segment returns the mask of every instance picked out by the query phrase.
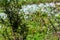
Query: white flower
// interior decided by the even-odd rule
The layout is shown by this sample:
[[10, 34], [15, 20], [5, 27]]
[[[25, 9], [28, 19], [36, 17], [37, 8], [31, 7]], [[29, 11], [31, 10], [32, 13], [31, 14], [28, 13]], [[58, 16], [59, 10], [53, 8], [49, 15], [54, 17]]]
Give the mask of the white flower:
[[6, 19], [7, 15], [4, 13], [0, 13], [0, 15], [2, 19]]
[[42, 3], [41, 3], [38, 5], [34, 4], [30, 5], [26, 5], [22, 6], [22, 9], [25, 14], [34, 13], [39, 10], [41, 9], [42, 12], [45, 12], [50, 13], [51, 12], [49, 8], [50, 7], [54, 7], [56, 5], [53, 3], [45, 3], [45, 5]]
[[55, 3], [58, 5], [60, 5], [60, 3]]
[[55, 7], [55, 4], [53, 3], [48, 4], [52, 7]]
[[50, 6], [49, 3], [44, 4], [47, 6]]
[[26, 9], [27, 8], [31, 8], [31, 5], [27, 5]]
[[29, 12], [27, 11], [25, 11], [25, 14], [29, 14]]
[[46, 9], [42, 8], [41, 10], [42, 12], [46, 12]]
[[44, 5], [45, 4], [41, 3], [37, 6], [40, 7], [44, 7]]

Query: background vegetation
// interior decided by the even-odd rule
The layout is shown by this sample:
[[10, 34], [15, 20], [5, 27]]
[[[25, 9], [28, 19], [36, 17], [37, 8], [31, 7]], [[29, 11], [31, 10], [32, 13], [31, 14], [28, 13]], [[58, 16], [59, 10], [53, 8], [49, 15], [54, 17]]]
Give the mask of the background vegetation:
[[[59, 2], [59, 0], [0, 0], [0, 40], [59, 40], [60, 38], [60, 11], [59, 13], [60, 9], [60, 5], [54, 4], [54, 3]], [[39, 4], [42, 3], [44, 4], [40, 5], [44, 7], [40, 7], [36, 10], [35, 8], [36, 11], [32, 12], [30, 12], [34, 10], [30, 10], [30, 9], [24, 12], [23, 5], [24, 7], [24, 4], [26, 9], [27, 5], [31, 5], [30, 6], [34, 4], [38, 5]], [[44, 3], [51, 3], [52, 1], [53, 4], [51, 5], [55, 5], [53, 6], [50, 5], [49, 7], [49, 5], [45, 6], [43, 5], [47, 5]]]

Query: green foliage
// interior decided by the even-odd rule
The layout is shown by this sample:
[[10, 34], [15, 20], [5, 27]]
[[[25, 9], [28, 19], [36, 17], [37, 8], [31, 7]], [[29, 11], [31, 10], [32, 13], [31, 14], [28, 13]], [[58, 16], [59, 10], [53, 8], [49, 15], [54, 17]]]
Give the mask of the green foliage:
[[[7, 16], [7, 17], [4, 21], [4, 19], [0, 17], [0, 40], [13, 40], [15, 39], [16, 40], [19, 39], [17, 40], [21, 39], [21, 35], [22, 37], [22, 39], [25, 40], [58, 40], [57, 31], [60, 31], [60, 27], [59, 29], [60, 25], [59, 26], [60, 21], [60, 12], [58, 16], [55, 16], [55, 13], [52, 14], [51, 12], [50, 14], [48, 17], [48, 13], [44, 12], [40, 12], [42, 11], [40, 10], [35, 13], [28, 14], [24, 14], [23, 12], [19, 14], [20, 10], [22, 5], [31, 4], [35, 4], [33, 3], [39, 4], [37, 3], [43, 2], [44, 3], [46, 1], [48, 1], [48, 0], [9, 0], [11, 1], [5, 0], [0, 0], [0, 2], [1, 8], [0, 6], [1, 10], [0, 11], [5, 12], [5, 13]], [[53, 8], [48, 7], [50, 8], [46, 9], [50, 12], [52, 11]], [[54, 0], [49, 0], [49, 3], [50, 2]], [[25, 18], [26, 15], [28, 18]], [[54, 35], [55, 32], [56, 35]], [[17, 3], [17, 1], [18, 1], [18, 2]], [[15, 38], [16, 38], [18, 38], [16, 39]]]

